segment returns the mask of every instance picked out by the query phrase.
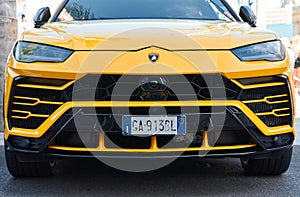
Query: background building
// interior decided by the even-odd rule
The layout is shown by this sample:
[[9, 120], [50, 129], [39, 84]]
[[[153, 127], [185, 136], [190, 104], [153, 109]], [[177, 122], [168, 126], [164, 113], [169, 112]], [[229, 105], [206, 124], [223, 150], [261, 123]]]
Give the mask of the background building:
[[51, 12], [53, 13], [62, 1], [63, 0], [17, 0], [17, 12], [19, 31], [19, 35], [25, 30], [32, 28], [33, 28], [33, 18], [38, 9], [44, 7], [50, 7]]
[[2, 100], [3, 98], [2, 93], [4, 89], [4, 74], [7, 57], [11, 49], [11, 48], [17, 37], [17, 18], [15, 12], [16, 14], [16, 1], [14, 0], [0, 0], [0, 132], [1, 132], [3, 128], [2, 115], [2, 105], [3, 101]]

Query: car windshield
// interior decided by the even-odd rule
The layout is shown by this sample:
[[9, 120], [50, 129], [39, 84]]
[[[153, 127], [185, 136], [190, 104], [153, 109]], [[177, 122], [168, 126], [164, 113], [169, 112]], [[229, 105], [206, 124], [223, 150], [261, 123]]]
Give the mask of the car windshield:
[[69, 0], [55, 21], [68, 21], [91, 20], [127, 19], [176, 19], [209, 20], [235, 20], [221, 0], [96, 0]]

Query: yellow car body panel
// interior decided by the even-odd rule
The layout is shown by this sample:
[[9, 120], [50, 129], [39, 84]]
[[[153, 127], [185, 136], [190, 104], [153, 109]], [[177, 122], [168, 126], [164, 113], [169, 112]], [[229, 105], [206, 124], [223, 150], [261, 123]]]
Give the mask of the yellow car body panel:
[[[38, 138], [45, 134], [48, 129], [68, 110], [75, 107], [150, 107], [158, 104], [157, 102], [120, 102], [114, 101], [116, 102], [78, 102], [66, 103], [62, 105], [50, 116], [48, 118], [38, 129], [34, 130], [14, 128], [10, 131], [7, 130], [5, 138], [8, 140], [9, 134], [21, 136], [26, 137], [31, 137]], [[273, 127], [272, 128], [268, 127], [247, 107], [243, 103], [235, 101], [189, 101], [173, 102], [170, 101], [166, 102], [159, 102], [160, 105], [165, 107], [182, 106], [182, 107], [189, 106], [215, 106], [213, 107], [222, 106], [230, 106], [239, 108], [243, 112], [248, 115], [249, 119], [267, 136], [277, 135], [292, 132], [296, 133], [293, 128], [289, 126], [285, 126]]]
[[[57, 22], [44, 25], [41, 29], [37, 30], [28, 31], [20, 37], [22, 40], [43, 43], [75, 50], [135, 50], [150, 46], [157, 46], [171, 50], [214, 49], [230, 49], [255, 43], [278, 39], [276, 35], [272, 31], [260, 30], [251, 28], [248, 24], [235, 22], [204, 21], [170, 20], [119, 20], [111, 21], [93, 21], [62, 23]], [[188, 43], [186, 43], [186, 39], [179, 38], [175, 38], [174, 42], [169, 42], [164, 39], [169, 36], [168, 32], [173, 32], [187, 37], [195, 42], [195, 46]], [[149, 38], [153, 37], [153, 32], [149, 31], [149, 27], [161, 36], [155, 38], [155, 42]]]
[[[249, 62], [242, 62], [229, 51], [214, 51], [204, 52], [200, 51], [196, 52], [170, 52], [162, 49], [154, 48], [150, 48], [137, 52], [99, 52], [95, 51], [89, 52], [74, 52], [74, 54], [63, 63], [43, 63], [39, 62], [29, 64], [16, 62], [13, 58], [8, 64], [8, 68], [18, 75], [38, 75], [42, 77], [60, 78], [63, 77], [67, 79], [74, 79], [74, 76], [87, 73], [110, 74], [150, 74], [154, 75], [163, 73], [166, 74], [180, 74], [210, 73], [219, 72], [229, 78], [235, 78], [256, 77], [263, 76], [267, 73], [271, 75], [275, 75], [279, 73], [287, 73], [291, 70], [288, 58], [287, 60], [276, 62], [259, 61]], [[156, 64], [149, 63], [148, 54], [150, 53], [158, 53], [162, 56]], [[172, 65], [172, 68], [162, 68], [162, 65]], [[133, 69], [138, 66], [140, 67], [137, 69]], [[97, 63], [94, 62], [101, 62], [101, 64]], [[120, 67], [120, 62], [123, 65]]]

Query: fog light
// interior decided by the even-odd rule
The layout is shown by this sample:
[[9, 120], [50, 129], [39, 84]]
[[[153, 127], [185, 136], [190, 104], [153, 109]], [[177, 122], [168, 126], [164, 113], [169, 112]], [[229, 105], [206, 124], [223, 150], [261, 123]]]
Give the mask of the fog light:
[[27, 138], [15, 136], [13, 136], [9, 138], [9, 141], [11, 145], [12, 146], [16, 148], [23, 148], [27, 149], [30, 148], [31, 143], [29, 139]]
[[286, 145], [289, 144], [289, 143], [291, 139], [289, 135], [282, 135], [278, 136], [275, 136], [273, 140], [275, 145], [280, 146]]

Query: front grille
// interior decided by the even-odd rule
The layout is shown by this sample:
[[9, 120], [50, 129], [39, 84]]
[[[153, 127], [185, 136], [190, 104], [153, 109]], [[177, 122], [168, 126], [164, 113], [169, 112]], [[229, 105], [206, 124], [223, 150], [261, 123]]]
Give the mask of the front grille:
[[[268, 87], [263, 87], [250, 89], [246, 89], [242, 90], [241, 95], [239, 99], [257, 115], [267, 126], [272, 127], [284, 125], [292, 125], [292, 115], [293, 113], [292, 108], [291, 97], [288, 82], [284, 77], [276, 77], [276, 81], [272, 81], [272, 83], [277, 83], [279, 84], [274, 86]], [[254, 82], [252, 81], [251, 86]], [[262, 78], [259, 79], [262, 80]]]
[[9, 129], [14, 128], [37, 129], [41, 124], [65, 102], [66, 102], [68, 98], [62, 90], [54, 90], [58, 87], [65, 85], [67, 81], [51, 79], [30, 78], [24, 77], [19, 77], [15, 79], [15, 80], [12, 88], [8, 115], [9, 119]]
[[[143, 137], [133, 136], [123, 136], [121, 127], [123, 114], [116, 114], [112, 116], [109, 114], [114, 110], [107, 108], [99, 108], [104, 110], [97, 114], [96, 111], [91, 108], [74, 108], [73, 110], [77, 115], [62, 128], [57, 128], [57, 130], [62, 129], [51, 144], [55, 146], [82, 148], [95, 148], [99, 147], [100, 138], [103, 137], [103, 145], [105, 148], [124, 149], [150, 149], [152, 144], [152, 137], [150, 136]], [[204, 132], [208, 131], [208, 142], [211, 147], [216, 146], [231, 146], [245, 144], [254, 144], [249, 134], [244, 130], [239, 122], [229, 113], [220, 108], [220, 111], [212, 113], [208, 108], [204, 114], [185, 114], [187, 118], [187, 134], [184, 136], [176, 136], [160, 135], [156, 136], [157, 147], [161, 149], [174, 148], [196, 148], [202, 147], [204, 138]], [[220, 119], [225, 116], [226, 117], [223, 125], [218, 125], [216, 119]], [[145, 108], [135, 108], [134, 112], [141, 110], [145, 112]], [[250, 123], [244, 122], [245, 126], [250, 127], [254, 127]], [[136, 115], [136, 113], [130, 113], [130, 115]], [[103, 135], [99, 134], [103, 131]], [[176, 111], [172, 110], [173, 114]], [[216, 116], [212, 119], [210, 118]]]
[[248, 132], [241, 128], [239, 129], [241, 130], [223, 130], [222, 132], [218, 133], [219, 132], [215, 133], [212, 132], [208, 133], [208, 137], [209, 141], [208, 142], [211, 147], [226, 146], [233, 146], [239, 144], [250, 144], [252, 140], [252, 143], [256, 143], [255, 142], [250, 136]]
[[[39, 117], [35, 118], [21, 119], [12, 117], [10, 121], [10, 125], [11, 129], [13, 127], [20, 128], [31, 129], [35, 129], [39, 127], [46, 119], [46, 118]], [[12, 114], [13, 116], [13, 113]]]
[[[125, 108], [117, 107], [112, 109], [112, 108], [105, 107], [103, 108], [73, 108], [74, 114], [76, 114], [76, 119], [68, 123], [63, 129], [68, 132], [78, 130], [83, 132], [92, 130], [96, 129], [101, 130], [105, 132], [122, 132], [121, 125], [122, 127], [122, 117], [125, 115], [137, 115], [135, 116], [144, 115], [148, 115], [149, 108], [141, 107], [133, 107], [128, 110]], [[196, 130], [207, 130], [209, 123], [209, 119], [212, 113], [210, 107], [200, 107], [198, 112], [192, 113], [182, 113], [186, 115], [188, 124], [187, 129], [188, 132], [193, 132]], [[178, 115], [182, 114], [181, 108], [166, 107], [166, 115]], [[216, 109], [212, 112], [220, 114], [221, 118], [223, 117], [226, 109], [221, 107]], [[182, 110], [188, 111], [189, 107]], [[195, 107], [190, 107], [194, 110], [198, 108]], [[234, 127], [235, 126], [233, 123], [229, 123]], [[56, 128], [57, 131], [61, 128]], [[151, 115], [155, 115], [152, 112]], [[160, 113], [156, 115], [161, 115]], [[217, 116], [216, 114], [214, 118]]]
[[[48, 79], [25, 77], [16, 77], [12, 88], [8, 113], [8, 118], [9, 128], [14, 128], [36, 129], [44, 122], [61, 106], [66, 102], [74, 101], [153, 101], [216, 100], [238, 100], [242, 102], [258, 116], [267, 126], [272, 127], [292, 124], [292, 107], [288, 81], [285, 77], [279, 76], [240, 79], [235, 82], [216, 74], [209, 74], [203, 75], [192, 74], [188, 75], [168, 75], [156, 76], [120, 75], [87, 75], [73, 83], [66, 80]], [[199, 112], [198, 108], [192, 108], [186, 109], [179, 107], [170, 107], [166, 108], [160, 107], [130, 108], [128, 113], [138, 115], [179, 114], [189, 112]], [[127, 108], [124, 110], [119, 108], [112, 111], [107, 108], [95, 108], [97, 114], [127, 114]], [[201, 114], [210, 113], [212, 109], [210, 106], [200, 109]], [[108, 115], [104, 120], [98, 120], [104, 122], [110, 119]], [[103, 127], [106, 128], [112, 128], [111, 124]], [[237, 83], [243, 84], [240, 86], [246, 89], [241, 89]], [[189, 91], [187, 87], [191, 87], [193, 91]], [[273, 86], [267, 85], [270, 83], [274, 84]]]
[[120, 75], [88, 75], [79, 80], [71, 87], [67, 90], [68, 94], [72, 100], [107, 101], [113, 100], [116, 101], [167, 101], [190, 100], [200, 100], [223, 99], [236, 99], [240, 89], [236, 85], [226, 78], [216, 74], [212, 74], [210, 75], [186, 75], [148, 76], [126, 75], [122, 76]]
[[82, 133], [79, 134], [76, 130], [70, 131], [65, 130], [65, 131], [58, 134], [55, 139], [55, 144], [59, 146], [75, 147], [80, 148], [94, 148], [98, 147], [99, 143], [99, 132], [93, 132], [93, 131]]

